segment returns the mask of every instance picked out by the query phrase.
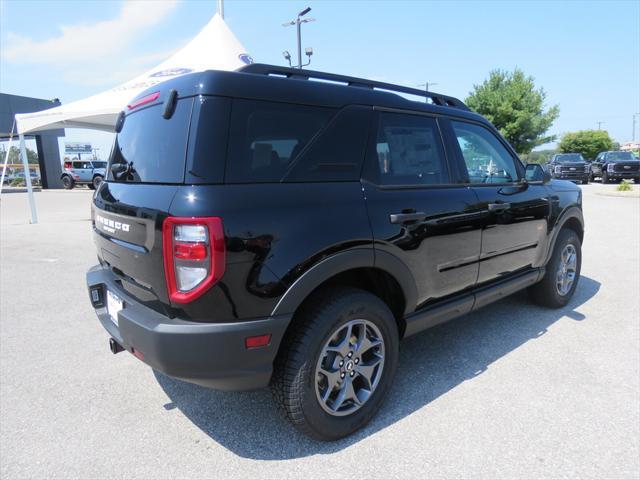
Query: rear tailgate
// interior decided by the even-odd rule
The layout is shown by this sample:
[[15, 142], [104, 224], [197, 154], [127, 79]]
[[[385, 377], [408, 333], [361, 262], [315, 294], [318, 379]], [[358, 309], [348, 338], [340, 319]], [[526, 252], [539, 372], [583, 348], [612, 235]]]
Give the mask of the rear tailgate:
[[108, 266], [118, 277], [120, 285], [132, 296], [158, 311], [164, 311], [169, 302], [163, 260], [162, 223], [169, 214], [171, 204], [178, 189], [184, 182], [186, 156], [194, 101], [193, 97], [178, 100], [172, 115], [168, 118], [164, 117], [163, 95], [153, 95], [154, 101], [136, 108], [130, 108], [116, 137], [109, 164], [106, 180], [95, 193], [92, 209], [94, 236], [98, 255], [104, 265]]
[[168, 213], [172, 200], [179, 187], [171, 185], [122, 184], [107, 182], [101, 186], [94, 199], [92, 210], [94, 237], [98, 256], [121, 280], [122, 287], [139, 300], [152, 306], [157, 300], [164, 304], [169, 304], [164, 271], [161, 226]]

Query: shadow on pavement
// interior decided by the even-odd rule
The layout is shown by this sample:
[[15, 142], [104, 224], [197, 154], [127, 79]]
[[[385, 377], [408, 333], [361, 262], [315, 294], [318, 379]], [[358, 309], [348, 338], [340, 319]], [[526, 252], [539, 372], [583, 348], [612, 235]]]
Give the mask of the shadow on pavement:
[[295, 430], [278, 411], [268, 389], [251, 392], [219, 392], [179, 381], [155, 372], [157, 380], [172, 402], [164, 406], [168, 410], [178, 408], [198, 427], [214, 440], [241, 457], [264, 460], [281, 460], [339, 451], [402, 419], [467, 380], [482, 374], [493, 362], [527, 342], [546, 333], [549, 326], [564, 317], [576, 322], [587, 319], [577, 309], [596, 294], [601, 286], [599, 282], [583, 276], [571, 302], [563, 309], [551, 310], [536, 306], [528, 301], [525, 291], [478, 311], [405, 340], [401, 345], [399, 366], [394, 386], [378, 414], [367, 427], [348, 438], [330, 443], [313, 441]]

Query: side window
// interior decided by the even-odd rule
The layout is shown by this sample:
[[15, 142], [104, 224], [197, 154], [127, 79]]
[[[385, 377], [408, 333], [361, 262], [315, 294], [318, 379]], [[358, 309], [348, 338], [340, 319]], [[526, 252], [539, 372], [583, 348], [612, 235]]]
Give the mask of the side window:
[[291, 169], [283, 181], [290, 182], [318, 182], [359, 181], [364, 154], [366, 146], [372, 112], [372, 107], [350, 106], [343, 109], [333, 118], [329, 124], [305, 151], [299, 159], [294, 160]]
[[381, 185], [430, 185], [448, 183], [449, 179], [445, 163], [444, 153], [437, 124], [433, 118], [424, 116], [392, 113], [380, 113], [375, 148], [375, 166], [372, 180]]
[[485, 128], [475, 124], [456, 121], [451, 121], [468, 172], [469, 182], [474, 184], [491, 183], [507, 183], [519, 181], [518, 173], [513, 157], [492, 132]]
[[312, 139], [329, 121], [335, 112], [335, 109], [328, 108], [257, 101], [233, 100], [225, 182], [230, 183], [279, 182], [287, 171], [292, 163]]
[[83, 167], [83, 162], [76, 161], [74, 162], [73, 163], [73, 168], [76, 169], [82, 169]]

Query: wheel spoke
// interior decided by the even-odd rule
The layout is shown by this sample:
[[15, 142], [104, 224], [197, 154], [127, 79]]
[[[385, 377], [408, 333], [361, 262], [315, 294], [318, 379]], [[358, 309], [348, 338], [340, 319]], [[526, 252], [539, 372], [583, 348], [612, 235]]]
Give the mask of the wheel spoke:
[[[383, 343], [378, 339], [372, 339], [368, 337], [365, 333], [363, 338], [359, 341], [356, 347], [356, 350], [359, 355], [363, 355], [371, 349], [379, 346]], [[365, 331], [367, 330], [363, 328]]]
[[325, 391], [322, 395], [322, 401], [326, 402], [331, 394], [334, 390], [340, 379], [340, 373], [339, 369], [334, 370], [328, 370], [324, 368], [321, 368], [320, 373], [326, 377], [327, 381], [327, 387]]
[[336, 352], [344, 358], [349, 352], [351, 347], [351, 338], [353, 329], [353, 325], [351, 323], [346, 326], [346, 332], [344, 338], [336, 345], [331, 345], [327, 346], [326, 351]]
[[352, 400], [356, 405], [360, 405], [360, 401], [357, 396], [353, 387], [352, 381], [350, 377], [346, 377], [337, 397], [333, 403], [333, 410], [338, 411], [343, 405], [347, 401]]
[[366, 381], [368, 390], [371, 390], [373, 383], [372, 378], [375, 370], [382, 360], [382, 357], [376, 356], [365, 364], [361, 363], [355, 369], [358, 374]]

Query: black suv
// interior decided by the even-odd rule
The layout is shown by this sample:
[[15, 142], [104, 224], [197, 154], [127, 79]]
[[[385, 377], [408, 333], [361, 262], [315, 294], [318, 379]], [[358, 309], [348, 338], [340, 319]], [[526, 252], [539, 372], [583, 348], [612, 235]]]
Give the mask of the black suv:
[[[127, 350], [153, 368], [178, 379], [224, 390], [252, 389], [271, 385], [275, 399], [298, 428], [317, 439], [336, 439], [356, 431], [372, 418], [390, 387], [398, 364], [399, 340], [482, 307], [526, 287], [538, 303], [562, 308], [573, 294], [580, 276], [583, 223], [581, 190], [571, 182], [552, 180], [538, 164], [525, 167], [494, 127], [455, 98], [394, 85], [331, 74], [254, 64], [235, 72], [207, 71], [164, 82], [136, 98], [119, 118], [106, 181], [95, 192], [91, 211], [99, 263], [86, 274], [89, 296], [100, 322], [109, 333], [112, 352]], [[422, 95], [422, 101], [412, 101], [396, 93]]]
[[640, 162], [631, 152], [617, 151], [600, 152], [591, 164], [593, 177], [601, 177], [603, 183], [609, 183], [612, 181], [626, 179], [633, 179], [636, 183], [640, 183]]
[[553, 178], [570, 180], [575, 181], [579, 181], [585, 184], [589, 183], [591, 172], [590, 164], [586, 162], [582, 155], [578, 153], [566, 153], [562, 154], [557, 154], [553, 155], [548, 165], [548, 167]]

